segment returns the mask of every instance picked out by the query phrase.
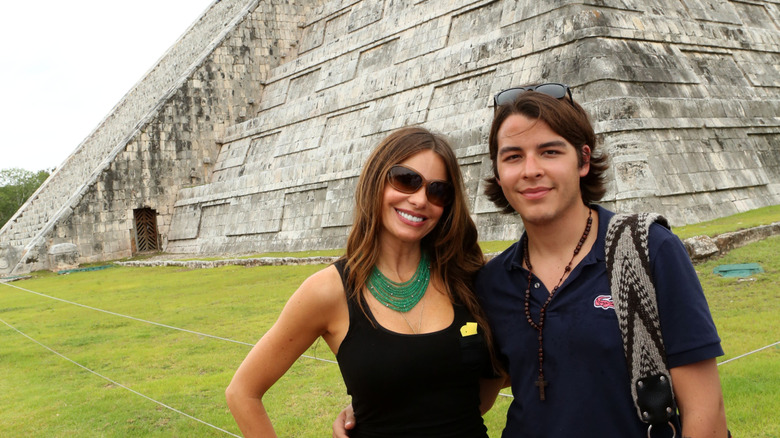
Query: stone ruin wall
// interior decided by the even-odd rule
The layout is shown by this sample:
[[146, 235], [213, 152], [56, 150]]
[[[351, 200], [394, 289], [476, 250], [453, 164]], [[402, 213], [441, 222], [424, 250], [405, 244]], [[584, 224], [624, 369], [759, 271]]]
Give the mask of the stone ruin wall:
[[67, 241], [73, 236], [96, 236], [85, 240], [78, 252], [94, 261], [127, 257], [135, 252], [133, 210], [142, 206], [156, 210], [161, 249], [167, 245], [175, 199], [179, 190], [208, 181], [218, 154], [218, 141], [227, 127], [246, 119], [253, 100], [259, 100], [263, 90], [262, 82], [269, 69], [281, 59], [294, 52], [295, 39], [283, 35], [290, 34], [302, 18], [294, 14], [294, 10], [273, 7], [266, 10], [257, 9], [243, 19], [227, 39], [211, 53], [164, 104], [144, 128], [139, 131], [117, 155], [96, 181], [95, 187], [86, 192], [74, 214], [57, 225], [53, 233], [55, 240]]
[[778, 15], [772, 4], [716, 3], [672, 2], [613, 2], [605, 7], [498, 1], [459, 1], [373, 6], [368, 24], [352, 21], [365, 16], [349, 5], [306, 23], [297, 62], [278, 66], [270, 75], [257, 117], [231, 128], [226, 134], [211, 184], [182, 190], [176, 203], [168, 251], [229, 253], [342, 247], [352, 221], [352, 197], [360, 166], [373, 146], [391, 130], [416, 122], [449, 136], [457, 150], [473, 212], [483, 240], [517, 238], [519, 219], [501, 214], [482, 194], [482, 180], [490, 175], [487, 141], [493, 92], [515, 85], [556, 79], [573, 85], [576, 98], [591, 112], [604, 147], [612, 155], [611, 186], [603, 204], [618, 210], [659, 210], [677, 225], [709, 219], [780, 202], [779, 122]]
[[[137, 127], [141, 128], [110, 156], [90, 156], [104, 164], [73, 199], [67, 218], [48, 223], [41, 248], [64, 242], [77, 242], [81, 263], [125, 257], [132, 253], [133, 208], [155, 208], [164, 250], [169, 252], [234, 253], [342, 247], [352, 221], [353, 191], [360, 167], [373, 146], [391, 130], [416, 123], [447, 135], [456, 148], [481, 240], [516, 239], [520, 220], [502, 214], [482, 196], [482, 180], [491, 174], [486, 144], [493, 92], [513, 85], [556, 80], [573, 85], [575, 97], [592, 115], [603, 146], [612, 156], [611, 181], [604, 205], [617, 210], [653, 210], [663, 213], [676, 225], [705, 220], [780, 202], [780, 4], [770, 1], [679, 0], [572, 2], [342, 0], [295, 6], [293, 1], [232, 2], [232, 12], [255, 11], [215, 40], [218, 44]], [[46, 267], [41, 259], [18, 265], [19, 272]], [[202, 19], [210, 16], [224, 2], [215, 2]], [[6, 228], [0, 234], [0, 243], [6, 242]]]
[[0, 233], [0, 273], [23, 272], [49, 267], [48, 248], [63, 242], [75, 244], [80, 264], [130, 256], [134, 251], [133, 209], [148, 207], [157, 211], [161, 245], [165, 245], [177, 191], [182, 187], [205, 182], [218, 153], [218, 140], [229, 126], [247, 119], [251, 101], [261, 97], [263, 80], [270, 68], [295, 55], [295, 33], [306, 9], [296, 7], [285, 0], [271, 1], [217, 0], [125, 97], [78, 148], [54, 173]]

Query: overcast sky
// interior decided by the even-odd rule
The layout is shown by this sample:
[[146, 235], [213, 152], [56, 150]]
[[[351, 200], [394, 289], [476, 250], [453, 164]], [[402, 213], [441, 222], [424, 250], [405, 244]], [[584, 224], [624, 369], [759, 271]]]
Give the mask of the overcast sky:
[[2, 47], [0, 66], [0, 169], [19, 168], [35, 171], [57, 167], [66, 159], [119, 101], [214, 0], [136, 0], [131, 2], [107, 0], [38, 1], [6, 1], [0, 15], [0, 40]]

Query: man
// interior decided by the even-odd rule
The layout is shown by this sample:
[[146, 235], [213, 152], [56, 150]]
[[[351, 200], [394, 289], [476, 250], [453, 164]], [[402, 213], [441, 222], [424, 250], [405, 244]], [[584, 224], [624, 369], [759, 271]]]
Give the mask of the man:
[[[612, 302], [605, 258], [605, 239], [608, 222], [614, 214], [593, 204], [603, 197], [606, 156], [596, 152], [596, 138], [586, 112], [572, 99], [569, 88], [559, 83], [510, 89], [495, 96], [496, 110], [488, 143], [495, 176], [487, 181], [486, 195], [499, 207], [519, 214], [526, 229], [522, 239], [486, 265], [477, 279], [476, 287], [494, 331], [496, 343], [512, 380], [514, 400], [510, 407], [504, 437], [614, 437], [647, 436], [647, 426], [639, 420], [633, 402], [621, 335]], [[665, 228], [655, 223], [650, 229], [649, 250], [668, 364], [683, 424], [682, 437], [726, 437], [728, 433], [715, 357], [723, 354], [699, 281], [681, 242]], [[670, 430], [656, 430], [652, 436], [672, 436]]]
[[[648, 426], [639, 420], [631, 395], [630, 380], [605, 261], [605, 235], [613, 213], [593, 204], [605, 194], [606, 156], [596, 151], [596, 139], [588, 115], [572, 98], [570, 89], [564, 84], [547, 84], [515, 88], [497, 94], [489, 141], [494, 177], [487, 180], [486, 196], [506, 213], [518, 212], [526, 231], [518, 242], [492, 260], [480, 272], [475, 285], [491, 325], [497, 349], [511, 379], [514, 400], [509, 408], [503, 438], [648, 437]], [[682, 424], [675, 416], [671, 424], [679, 437], [728, 437], [721, 387], [714, 357], [724, 354], [701, 287], [682, 243], [666, 228], [653, 223], [649, 235], [650, 268], [655, 285], [666, 356]], [[651, 437], [672, 437], [673, 432], [669, 426], [653, 428]], [[340, 423], [337, 419], [334, 436], [339, 436]]]

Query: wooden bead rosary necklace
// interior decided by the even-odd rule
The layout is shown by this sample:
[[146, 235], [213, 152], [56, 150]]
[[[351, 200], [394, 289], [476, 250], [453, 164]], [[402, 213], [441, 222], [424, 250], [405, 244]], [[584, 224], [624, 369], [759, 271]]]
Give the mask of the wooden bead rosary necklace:
[[543, 330], [546, 310], [556, 292], [562, 284], [565, 278], [571, 271], [573, 261], [580, 251], [589, 234], [592, 224], [592, 211], [589, 207], [589, 213], [585, 229], [574, 251], [572, 256], [556, 286], [552, 289], [540, 310], [539, 323], [534, 322], [530, 312], [530, 292], [533, 272], [530, 260], [528, 238], [527, 233], [524, 242], [524, 260], [528, 269], [528, 284], [524, 298], [524, 309], [526, 318], [531, 327], [538, 331], [538, 336], [539, 346], [538, 350], [539, 372], [538, 378], [534, 385], [539, 386], [539, 392], [540, 400], [545, 401], [545, 388], [548, 383], [544, 378], [543, 365], [544, 358], [543, 343]]

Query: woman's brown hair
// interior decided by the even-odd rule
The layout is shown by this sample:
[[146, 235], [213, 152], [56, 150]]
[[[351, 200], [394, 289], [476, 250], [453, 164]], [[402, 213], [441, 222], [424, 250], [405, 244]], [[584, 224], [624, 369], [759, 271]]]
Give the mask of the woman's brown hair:
[[522, 115], [531, 119], [544, 121], [551, 129], [575, 147], [577, 151], [580, 166], [584, 165], [582, 147], [587, 144], [591, 150], [589, 158], [590, 170], [586, 176], [580, 178], [581, 198], [586, 205], [599, 201], [606, 192], [605, 172], [608, 167], [608, 156], [597, 149], [596, 143], [597, 139], [587, 112], [577, 103], [564, 96], [560, 100], [543, 93], [532, 91], [525, 91], [514, 102], [502, 105], [496, 108], [489, 136], [489, 150], [494, 176], [486, 179], [485, 196], [505, 213], [511, 213], [515, 211], [506, 198], [498, 181], [497, 159], [498, 147], [497, 133], [504, 121], [512, 115]]
[[363, 307], [360, 294], [378, 259], [381, 249], [378, 244], [381, 227], [381, 213], [387, 174], [391, 167], [422, 151], [431, 150], [443, 159], [448, 179], [454, 187], [453, 203], [446, 206], [435, 228], [422, 239], [420, 248], [430, 256], [432, 274], [442, 279], [451, 301], [462, 303], [471, 313], [485, 332], [490, 344], [490, 330], [473, 290], [474, 276], [484, 263], [483, 255], [478, 243], [477, 229], [469, 214], [462, 177], [456, 156], [446, 139], [421, 127], [408, 127], [394, 131], [379, 144], [368, 158], [363, 168], [357, 185], [354, 223], [348, 238], [345, 257], [347, 277], [346, 282], [351, 292], [350, 299], [354, 299]]

